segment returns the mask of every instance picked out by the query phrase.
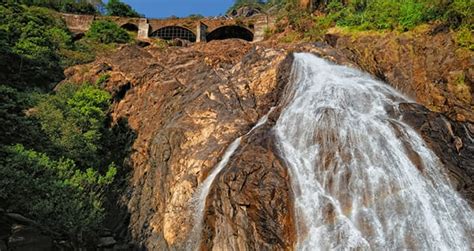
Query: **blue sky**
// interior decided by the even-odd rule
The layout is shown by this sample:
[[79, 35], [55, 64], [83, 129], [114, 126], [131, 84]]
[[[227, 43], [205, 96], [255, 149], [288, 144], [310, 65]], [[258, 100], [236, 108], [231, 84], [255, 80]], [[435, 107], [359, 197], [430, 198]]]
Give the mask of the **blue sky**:
[[172, 16], [173, 15], [180, 17], [184, 17], [193, 14], [200, 14], [204, 16], [215, 16], [221, 14], [225, 14], [226, 10], [233, 4], [233, 0], [121, 0], [127, 3], [140, 13], [150, 18], [155, 17], [159, 18]]

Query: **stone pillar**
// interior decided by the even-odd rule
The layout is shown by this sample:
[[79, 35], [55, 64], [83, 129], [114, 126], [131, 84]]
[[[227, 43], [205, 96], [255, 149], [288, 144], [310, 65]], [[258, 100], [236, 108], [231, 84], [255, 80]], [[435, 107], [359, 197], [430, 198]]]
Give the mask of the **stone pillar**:
[[258, 17], [254, 26], [254, 35], [253, 42], [256, 42], [261, 41], [265, 39], [265, 32], [269, 27], [269, 19], [267, 15], [263, 15], [263, 14]]
[[196, 28], [196, 42], [205, 42], [207, 41], [206, 37], [207, 31], [208, 26], [199, 21]]
[[148, 38], [150, 25], [148, 24], [148, 20], [145, 18], [140, 18], [139, 22], [138, 33], [137, 38], [140, 39], [146, 39]]

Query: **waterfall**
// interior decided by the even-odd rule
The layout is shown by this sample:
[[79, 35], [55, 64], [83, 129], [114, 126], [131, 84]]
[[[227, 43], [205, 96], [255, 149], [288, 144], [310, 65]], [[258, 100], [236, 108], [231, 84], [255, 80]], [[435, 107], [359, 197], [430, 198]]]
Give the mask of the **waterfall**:
[[374, 250], [471, 250], [473, 243], [474, 215], [472, 210], [462, 198], [451, 188], [441, 163], [416, 132], [397, 116], [397, 104], [408, 100], [386, 85], [355, 69], [334, 65], [309, 53], [297, 53], [293, 64], [292, 75], [292, 92], [274, 128], [279, 151], [289, 169], [294, 195], [298, 239], [296, 250], [347, 250], [351, 249]]
[[208, 195], [212, 184], [217, 176], [227, 164], [230, 159], [239, 146], [242, 138], [243, 137], [248, 135], [257, 128], [266, 123], [268, 119], [268, 117], [275, 108], [276, 107], [271, 107], [269, 111], [264, 116], [260, 118], [254, 126], [245, 135], [241, 136], [236, 139], [228, 146], [221, 159], [204, 181], [198, 188], [195, 192], [191, 200], [191, 204], [194, 210], [194, 225], [187, 243], [187, 250], [198, 250], [201, 235], [205, 206]]

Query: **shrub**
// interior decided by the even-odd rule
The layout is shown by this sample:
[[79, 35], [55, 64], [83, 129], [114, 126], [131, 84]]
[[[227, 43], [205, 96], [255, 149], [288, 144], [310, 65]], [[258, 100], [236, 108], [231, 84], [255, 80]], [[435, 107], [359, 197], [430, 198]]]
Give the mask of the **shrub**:
[[438, 1], [418, 0], [375, 0], [371, 1], [361, 0], [348, 1], [336, 0], [331, 0], [326, 7], [327, 17], [338, 25], [354, 28], [360, 30], [393, 29], [398, 28], [402, 30], [409, 30], [422, 23], [437, 20], [444, 20], [454, 28], [473, 22], [474, 5], [471, 0]]
[[113, 16], [134, 17], [140, 17], [143, 15], [141, 15], [135, 11], [132, 7], [127, 4], [123, 3], [119, 0], [109, 0], [105, 7], [106, 10], [108, 15]]
[[47, 155], [26, 149], [21, 144], [9, 147], [0, 148], [0, 162], [1, 166], [0, 171], [0, 203], [8, 210], [21, 213], [33, 218], [51, 229], [61, 233], [65, 232], [69, 234], [83, 232], [94, 231], [101, 222], [104, 216], [104, 211], [102, 207], [102, 194], [105, 186], [111, 184], [117, 171], [113, 164], [109, 167], [106, 173], [102, 175], [90, 168], [85, 171], [78, 170], [73, 161], [68, 159], [61, 159], [57, 161], [51, 160]]
[[424, 12], [425, 6], [422, 4], [412, 0], [413, 1], [408, 1], [400, 6], [400, 11], [398, 19], [398, 22], [402, 29], [405, 30], [411, 29], [418, 25], [419, 24], [425, 19]]
[[56, 154], [67, 158], [74, 159], [81, 166], [95, 166], [101, 164], [99, 153], [104, 139], [104, 131], [107, 111], [111, 97], [109, 93], [90, 85], [63, 84], [59, 89], [55, 95], [48, 95], [44, 99], [36, 108], [35, 116], [39, 119], [42, 129], [54, 146], [58, 149]]
[[472, 29], [467, 25], [463, 25], [465, 26], [460, 27], [459, 31], [457, 31], [455, 40], [459, 46], [467, 48], [470, 50], [474, 50], [474, 38], [472, 33]]
[[19, 143], [40, 148], [46, 148], [48, 145], [48, 138], [41, 133], [40, 127], [38, 121], [28, 118], [25, 114], [29, 108], [33, 106], [38, 102], [39, 94], [35, 92], [23, 92], [5, 85], [0, 85], [0, 123], [2, 126], [2, 130], [0, 130], [0, 135], [1, 143], [8, 145]]
[[94, 14], [98, 13], [97, 8], [101, 1], [95, 5], [89, 2], [91, 1], [81, 0], [63, 0], [59, 1], [55, 0], [20, 0], [20, 2], [29, 6], [37, 6], [49, 8], [62, 12], [74, 13], [81, 14]]
[[57, 52], [58, 48], [65, 46], [69, 44], [67, 27], [60, 21], [57, 20], [49, 10], [42, 8], [34, 7], [28, 8], [15, 4], [4, 4], [0, 6], [0, 44], [2, 53], [0, 55], [0, 79], [9, 85], [24, 88], [36, 86], [46, 87], [53, 82], [60, 80], [64, 74], [60, 64], [60, 58]]
[[86, 37], [97, 42], [109, 44], [110, 43], [125, 43], [129, 42], [131, 38], [127, 32], [115, 23], [111, 21], [107, 20], [101, 20], [97, 21], [94, 21], [91, 25], [90, 29], [86, 32]]

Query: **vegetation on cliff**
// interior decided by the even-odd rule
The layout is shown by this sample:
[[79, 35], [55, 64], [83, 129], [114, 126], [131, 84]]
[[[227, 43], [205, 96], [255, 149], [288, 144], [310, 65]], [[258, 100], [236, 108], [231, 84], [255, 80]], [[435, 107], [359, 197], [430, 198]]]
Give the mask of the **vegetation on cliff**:
[[97, 42], [109, 44], [112, 43], [128, 43], [131, 39], [130, 35], [123, 29], [119, 27], [116, 23], [108, 20], [97, 20], [99, 21], [94, 21], [91, 25], [90, 29], [86, 32], [86, 37], [91, 39]]
[[[370, 30], [374, 31], [393, 30], [402, 32], [414, 29], [419, 25], [427, 23], [441, 23], [456, 31], [456, 40], [459, 45], [467, 48], [474, 49], [474, 42], [472, 34], [474, 27], [474, 5], [471, 0], [436, 1], [422, 0], [375, 0], [371, 1], [359, 0], [302, 1], [298, 0], [275, 0], [271, 1], [249, 0], [237, 0], [231, 10], [245, 6], [256, 7], [278, 13], [276, 28], [267, 33], [281, 33], [286, 30], [291, 29], [280, 41], [285, 42], [291, 42], [299, 39], [310, 40], [320, 40], [328, 28], [336, 26], [355, 31], [365, 31]], [[302, 11], [301, 6], [303, 2], [309, 4], [307, 11]]]
[[17, 2], [30, 6], [36, 6], [43, 7], [55, 10], [61, 12], [81, 14], [98, 14], [100, 6], [102, 5], [102, 1], [74, 0], [64, 0], [60, 1], [56, 0], [21, 0]]
[[105, 6], [105, 8], [107, 11], [107, 15], [113, 16], [134, 17], [141, 17], [142, 15], [137, 12], [129, 5], [124, 3], [119, 0], [109, 0]]
[[137, 17], [143, 16], [137, 12], [129, 5], [119, 0], [109, 0], [105, 5], [102, 0], [60, 0], [62, 1], [54, 0], [26, 0], [14, 1], [10, 0], [6, 2], [16, 3], [15, 2], [29, 6], [35, 6], [48, 8], [60, 12], [80, 14], [99, 15], [104, 14], [112, 16]]
[[117, 174], [121, 172], [127, 138], [120, 135], [124, 128], [118, 130], [109, 125], [108, 113], [111, 102], [111, 95], [99, 87], [100, 83], [64, 83], [51, 90], [63, 77], [63, 68], [79, 63], [89, 62], [95, 58], [96, 53], [114, 48], [114, 43], [127, 42], [131, 40], [126, 31], [117, 26], [98, 21], [84, 39], [74, 42], [70, 33], [61, 19], [51, 10], [43, 7], [22, 5], [15, 3], [1, 3], [0, 9], [0, 121], [3, 129], [0, 133], [0, 208], [29, 217], [51, 230], [69, 236], [97, 231], [102, 224], [105, 214], [104, 204], [106, 200], [103, 193], [110, 190]]

